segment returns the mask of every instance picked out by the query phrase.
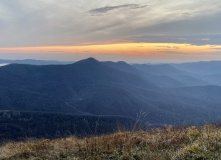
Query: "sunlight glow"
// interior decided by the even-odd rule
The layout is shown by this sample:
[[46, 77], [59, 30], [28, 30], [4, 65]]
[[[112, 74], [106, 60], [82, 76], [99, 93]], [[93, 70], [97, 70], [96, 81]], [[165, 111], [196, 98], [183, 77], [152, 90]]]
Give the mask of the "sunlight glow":
[[93, 55], [99, 54], [103, 54], [107, 53], [124, 55], [126, 56], [143, 57], [154, 57], [175, 56], [179, 57], [186, 56], [199, 56], [206, 53], [216, 52], [221, 51], [221, 46], [215, 45], [204, 45], [200, 46], [188, 44], [163, 43], [125, 43], [121, 44], [109, 44], [99, 45], [77, 46], [50, 46], [34, 47], [30, 47], [8, 48], [0, 48], [0, 53], [35, 53], [47, 53], [54, 54], [52, 53], [61, 54], [72, 54], [79, 53], [83, 54], [85, 53]]

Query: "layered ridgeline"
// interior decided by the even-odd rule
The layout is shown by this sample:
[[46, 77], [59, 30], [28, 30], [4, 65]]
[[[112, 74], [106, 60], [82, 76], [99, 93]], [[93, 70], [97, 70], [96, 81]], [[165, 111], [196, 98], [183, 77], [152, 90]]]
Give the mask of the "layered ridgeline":
[[12, 63], [21, 64], [25, 64], [40, 65], [46, 65], [57, 64], [55, 65], [60, 64], [66, 64], [75, 63], [72, 61], [58, 61], [42, 60], [27, 59], [21, 60], [14, 60], [0, 59], [0, 66], [8, 64], [14, 64]]
[[[60, 65], [39, 65], [17, 64], [12, 64], [0, 67], [0, 110], [4, 111], [7, 110], [23, 113], [21, 117], [17, 117], [18, 121], [24, 116], [39, 114], [35, 112], [50, 112], [50, 116], [56, 113], [65, 117], [67, 113], [74, 117], [81, 114], [81, 118], [96, 117], [103, 116], [102, 122], [105, 118], [116, 117], [120, 117], [120, 120], [116, 120], [109, 123], [116, 125], [119, 121], [125, 126], [127, 119], [129, 123], [134, 122], [138, 119], [142, 121], [143, 125], [156, 126], [167, 124], [178, 125], [200, 124], [217, 121], [221, 120], [221, 98], [221, 87], [217, 86], [212, 86], [210, 81], [202, 77], [207, 75], [197, 75], [174, 65], [165, 64], [161, 65], [135, 64], [131, 65], [124, 62], [100, 62], [93, 58], [89, 58], [72, 64]], [[4, 121], [3, 117], [1, 124], [7, 125], [14, 122], [8, 121]], [[37, 118], [26, 118], [28, 125], [32, 119], [37, 120]], [[99, 121], [98, 118], [90, 119], [95, 124]], [[111, 132], [109, 129], [101, 132]], [[63, 130], [68, 131], [69, 126]], [[34, 130], [33, 125], [29, 130]], [[45, 133], [40, 136], [44, 136], [49, 133]], [[25, 124], [17, 123], [18, 126]], [[81, 130], [85, 128], [83, 124]], [[13, 120], [16, 121], [16, 115]], [[56, 123], [59, 124], [59, 118]], [[73, 125], [76, 122], [72, 121]]]

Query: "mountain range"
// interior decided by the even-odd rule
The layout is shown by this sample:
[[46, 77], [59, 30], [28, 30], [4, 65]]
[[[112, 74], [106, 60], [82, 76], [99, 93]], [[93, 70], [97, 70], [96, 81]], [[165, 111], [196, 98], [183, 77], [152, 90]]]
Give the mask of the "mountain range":
[[[211, 68], [207, 66], [207, 70], [202, 72], [197, 71], [197, 65], [201, 66], [201, 63], [173, 64], [161, 64], [157, 65], [145, 64], [128, 64], [122, 61], [118, 62], [112, 62], [108, 61], [104, 62], [92, 58], [88, 58], [74, 63], [59, 65], [55, 64], [45, 65], [21, 64], [11, 64], [0, 67], [0, 110], [5, 111], [28, 113], [72, 114], [72, 115], [93, 116], [123, 117], [134, 121], [139, 120], [143, 125], [150, 126], [160, 126], [165, 124], [180, 125], [197, 125], [206, 123], [217, 122], [221, 120], [221, 87], [218, 83], [214, 83], [208, 76], [219, 75], [219, 69], [213, 70], [213, 62], [208, 63]], [[191, 70], [191, 66], [195, 67]]]

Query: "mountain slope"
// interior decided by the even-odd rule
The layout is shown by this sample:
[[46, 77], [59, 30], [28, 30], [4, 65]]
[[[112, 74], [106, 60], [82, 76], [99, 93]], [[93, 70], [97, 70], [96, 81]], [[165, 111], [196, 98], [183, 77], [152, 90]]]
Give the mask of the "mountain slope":
[[[142, 111], [145, 115], [144, 120], [152, 125], [173, 124], [177, 124], [204, 123], [208, 121], [219, 119], [219, 114], [221, 114], [221, 110], [217, 110], [213, 111], [210, 105], [218, 106], [220, 102], [219, 100], [205, 104], [203, 98], [199, 98], [185, 92], [180, 92], [177, 87], [183, 86], [183, 83], [172, 78], [162, 75], [155, 75], [143, 72], [136, 68], [123, 62], [114, 63], [112, 62], [100, 62], [92, 58], [90, 58], [68, 65], [49, 65], [41, 66], [14, 64], [4, 66], [0, 68], [0, 110], [51, 112], [69, 113], [87, 115], [103, 115], [124, 116], [136, 119]], [[166, 88], [163, 86], [170, 82], [171, 87], [177, 85], [176, 89]], [[213, 94], [214, 90], [210, 90], [207, 94]], [[173, 74], [180, 75], [176, 72], [171, 72]], [[211, 114], [208, 115], [208, 110]]]
[[[107, 66], [94, 59], [90, 58], [85, 60], [77, 62], [73, 64], [58, 66], [60, 65], [38, 66], [13, 64], [0, 68], [0, 78], [2, 91], [0, 98], [2, 99], [0, 109], [5, 109], [35, 111], [42, 111], [65, 112], [77, 113], [103, 114], [116, 115], [116, 114], [129, 116], [132, 112], [134, 117], [139, 109], [139, 102], [127, 91], [131, 88], [156, 88], [153, 85], [148, 83], [139, 76], [121, 71]], [[123, 109], [126, 107], [130, 107], [132, 109]], [[137, 112], [133, 112], [133, 107]]]

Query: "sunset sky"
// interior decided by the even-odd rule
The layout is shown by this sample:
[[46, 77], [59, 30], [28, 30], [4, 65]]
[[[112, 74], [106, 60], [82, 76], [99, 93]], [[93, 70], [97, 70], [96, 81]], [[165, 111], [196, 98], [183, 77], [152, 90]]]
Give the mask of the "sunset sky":
[[34, 59], [51, 60], [74, 61], [89, 57], [93, 57], [102, 60], [109, 60], [116, 61], [123, 60], [128, 62], [145, 63], [179, 62], [194, 61], [221, 60], [221, 0], [186, 0], [184, 1], [172, 0], [95, 0], [91, 1], [87, 0], [0, 0], [0, 59]]

